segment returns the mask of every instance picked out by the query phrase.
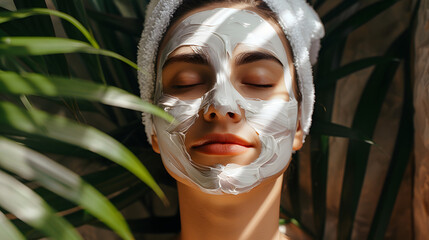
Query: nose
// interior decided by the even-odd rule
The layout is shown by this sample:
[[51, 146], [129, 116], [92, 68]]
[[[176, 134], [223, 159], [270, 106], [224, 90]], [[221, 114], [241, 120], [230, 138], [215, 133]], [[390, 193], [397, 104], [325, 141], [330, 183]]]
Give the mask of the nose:
[[239, 114], [232, 112], [228, 112], [225, 114], [223, 114], [214, 107], [211, 105], [207, 111], [208, 112], [204, 113], [204, 120], [208, 122], [219, 121], [229, 121], [235, 123], [240, 122], [242, 117], [241, 114]]

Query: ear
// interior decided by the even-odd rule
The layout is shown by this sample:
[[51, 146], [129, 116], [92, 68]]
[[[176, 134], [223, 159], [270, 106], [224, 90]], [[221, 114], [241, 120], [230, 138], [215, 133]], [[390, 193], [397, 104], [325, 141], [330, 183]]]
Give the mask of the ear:
[[159, 154], [160, 154], [160, 152], [158, 142], [157, 137], [155, 134], [151, 136], [152, 142], [152, 147], [155, 152]]
[[296, 151], [300, 150], [302, 147], [303, 143], [303, 139], [304, 133], [301, 126], [300, 120], [298, 120], [297, 127], [293, 143], [293, 150]]

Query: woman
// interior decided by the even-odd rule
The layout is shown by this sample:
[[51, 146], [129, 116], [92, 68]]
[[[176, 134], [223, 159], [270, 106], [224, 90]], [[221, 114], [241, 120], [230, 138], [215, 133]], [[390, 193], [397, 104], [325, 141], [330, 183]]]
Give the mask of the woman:
[[179, 239], [283, 239], [278, 227], [280, 196], [283, 174], [288, 165], [292, 152], [300, 149], [310, 126], [314, 98], [311, 68], [311, 63], [315, 61], [319, 47], [319, 40], [323, 35], [323, 28], [315, 12], [303, 1], [292, 0], [288, 1], [250, 0], [246, 1], [160, 0], [149, 4], [144, 30], [139, 48], [139, 80], [142, 98], [158, 105], [175, 117], [176, 121], [170, 124], [159, 118], [144, 115], [144, 122], [149, 140], [156, 152], [160, 153], [166, 170], [177, 180], [182, 230]]

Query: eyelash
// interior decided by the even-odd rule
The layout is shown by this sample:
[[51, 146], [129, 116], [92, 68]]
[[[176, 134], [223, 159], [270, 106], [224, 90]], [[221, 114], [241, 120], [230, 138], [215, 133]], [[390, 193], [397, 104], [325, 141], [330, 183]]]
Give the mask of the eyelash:
[[176, 85], [172, 87], [176, 89], [181, 89], [190, 88], [200, 85], [202, 85], [202, 83], [194, 83], [196, 84], [184, 85]]
[[[252, 87], [261, 88], [269, 88], [273, 87], [273, 84], [256, 84], [248, 83], [244, 83], [244, 85], [247, 85]], [[182, 85], [177, 85], [173, 86], [173, 88], [178, 89], [183, 89], [195, 87], [203, 84], [201, 83], [194, 83], [196, 84]]]
[[243, 83], [246, 85], [254, 87], [263, 88], [269, 88], [273, 87], [273, 84], [257, 84], [247, 83]]

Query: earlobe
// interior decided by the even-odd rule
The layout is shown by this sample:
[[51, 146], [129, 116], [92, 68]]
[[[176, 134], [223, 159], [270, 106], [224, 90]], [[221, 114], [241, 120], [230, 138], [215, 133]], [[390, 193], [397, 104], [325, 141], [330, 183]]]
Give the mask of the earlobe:
[[293, 143], [293, 150], [296, 151], [300, 150], [302, 147], [303, 143], [303, 139], [304, 133], [301, 127], [301, 124], [299, 120], [298, 119], [297, 127]]
[[160, 152], [158, 142], [157, 137], [156, 135], [152, 135], [151, 137], [152, 141], [152, 147], [155, 152], [159, 154], [160, 154]]

